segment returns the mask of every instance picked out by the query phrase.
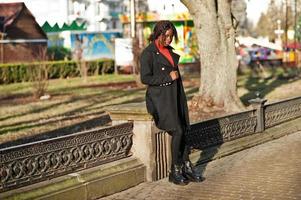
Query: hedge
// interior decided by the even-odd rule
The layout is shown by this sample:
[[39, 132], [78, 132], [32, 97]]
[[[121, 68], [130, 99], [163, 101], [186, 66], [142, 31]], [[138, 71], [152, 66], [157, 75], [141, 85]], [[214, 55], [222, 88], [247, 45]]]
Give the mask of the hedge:
[[0, 64], [0, 84], [6, 84], [11, 83], [31, 81], [35, 80], [33, 76], [34, 76], [33, 70], [47, 70], [48, 79], [64, 78], [71, 77], [77, 77], [82, 75], [81, 71], [86, 65], [87, 74], [88, 76], [114, 72], [114, 60], [108, 59], [99, 59], [101, 60], [87, 61], [82, 62], [72, 61], [51, 61], [31, 63], [2, 64]]

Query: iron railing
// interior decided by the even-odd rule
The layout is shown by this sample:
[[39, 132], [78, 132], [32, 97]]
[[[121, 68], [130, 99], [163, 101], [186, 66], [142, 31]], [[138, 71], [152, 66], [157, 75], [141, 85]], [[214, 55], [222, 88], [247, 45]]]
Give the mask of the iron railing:
[[192, 124], [191, 128], [186, 135], [187, 141], [190, 146], [194, 148], [202, 149], [211, 146], [217, 145], [227, 141], [229, 141], [249, 135], [255, 133], [256, 124], [256, 116], [254, 110], [249, 111], [236, 114], [214, 119], [198, 123]]
[[120, 125], [104, 128], [91, 130], [74, 134], [43, 140], [21, 145], [0, 149], [0, 192], [16, 188], [45, 180], [92, 167], [130, 156], [130, 150], [132, 145], [133, 123], [125, 123]]
[[279, 124], [296, 118], [301, 117], [301, 97], [297, 97], [299, 98], [295, 98], [274, 103], [270, 104], [264, 106], [265, 116], [264, 115], [265, 121], [265, 127], [268, 128]]
[[258, 98], [250, 102], [254, 104], [254, 109], [248, 111], [206, 121], [193, 124], [190, 130], [187, 135], [187, 140], [190, 145], [195, 148], [204, 148], [220, 144], [224, 142], [234, 140], [241, 137], [263, 131], [266, 129], [296, 118], [301, 117], [301, 97], [290, 99], [264, 105], [265, 102], [266, 101]]

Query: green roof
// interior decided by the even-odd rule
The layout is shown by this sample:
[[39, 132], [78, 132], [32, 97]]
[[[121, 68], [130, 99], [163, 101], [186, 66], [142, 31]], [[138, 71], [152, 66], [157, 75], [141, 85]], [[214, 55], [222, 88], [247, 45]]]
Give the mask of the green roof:
[[42, 28], [44, 32], [51, 32], [52, 28], [48, 22], [47, 21], [43, 24]]
[[52, 28], [52, 31], [50, 32], [60, 32], [60, 28], [58, 24], [56, 22], [55, 24]]
[[42, 27], [43, 31], [47, 33], [52, 32], [60, 32], [68, 30], [71, 31], [77, 31], [86, 30], [86, 23], [84, 22], [80, 25], [78, 25], [76, 21], [74, 21], [69, 25], [66, 23], [64, 23], [62, 27], [58, 27], [60, 26], [56, 23], [54, 26], [52, 26], [46, 21], [43, 25]]
[[69, 30], [69, 28], [70, 28], [68, 24], [64, 23], [61, 29], [61, 30], [65, 31], [63, 30]]

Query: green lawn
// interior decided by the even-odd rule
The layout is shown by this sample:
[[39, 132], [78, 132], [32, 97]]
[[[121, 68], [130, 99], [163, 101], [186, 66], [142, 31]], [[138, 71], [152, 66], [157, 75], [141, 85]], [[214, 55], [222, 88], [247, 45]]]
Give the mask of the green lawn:
[[1, 101], [0, 108], [0, 143], [9, 140], [18, 138], [23, 136], [41, 133], [57, 129], [61, 127], [73, 125], [81, 121], [85, 121], [102, 115], [105, 110], [104, 107], [112, 105], [144, 100], [144, 90], [130, 87], [111, 87], [104, 84], [123, 82], [128, 85], [129, 81], [134, 81], [133, 75], [106, 75], [102, 76], [89, 77], [86, 82], [79, 78], [60, 80], [50, 80], [47, 93], [51, 95], [51, 99], [42, 101], [32, 98], [32, 88], [31, 83], [22, 83], [6, 85], [0, 85], [1, 92], [0, 97]]

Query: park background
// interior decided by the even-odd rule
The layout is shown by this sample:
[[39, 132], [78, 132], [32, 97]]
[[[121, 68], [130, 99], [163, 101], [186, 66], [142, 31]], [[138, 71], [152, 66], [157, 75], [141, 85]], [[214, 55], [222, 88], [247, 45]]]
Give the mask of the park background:
[[[56, 134], [66, 135], [101, 127], [110, 127], [112, 123], [107, 111], [112, 106], [144, 102], [145, 88], [137, 82], [137, 70], [133, 65], [133, 52], [130, 31], [130, 1], [113, 0], [109, 1], [26, 1], [16, 4], [6, 4], [14, 1], [1, 1], [0, 8], [1, 16], [9, 16], [11, 20], [1, 26], [0, 99], [0, 144], [2, 148], [8, 147], [29, 141], [35, 136], [43, 138], [43, 135]], [[267, 99], [269, 103], [301, 96], [300, 63], [300, 34], [301, 28], [300, 7], [301, 1], [261, 1], [251, 0], [245, 2], [247, 11], [243, 21], [239, 26], [237, 32], [237, 58], [239, 62], [237, 90], [239, 97], [245, 106], [249, 107], [249, 100], [258, 97]], [[186, 8], [178, 1], [164, 1], [159, 5], [151, 1], [136, 1], [136, 14], [137, 35], [141, 49], [147, 44], [146, 40], [157, 20], [168, 19], [174, 22], [180, 35], [180, 42], [172, 44], [181, 56], [180, 69], [182, 73], [185, 90], [189, 101], [199, 90], [201, 69], [195, 35], [192, 21]], [[202, 121], [220, 116], [215, 113], [207, 113], [202, 116]]]

